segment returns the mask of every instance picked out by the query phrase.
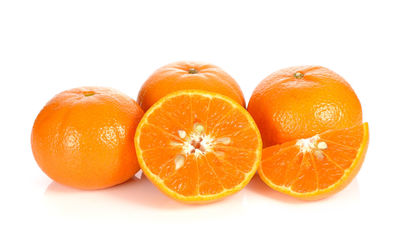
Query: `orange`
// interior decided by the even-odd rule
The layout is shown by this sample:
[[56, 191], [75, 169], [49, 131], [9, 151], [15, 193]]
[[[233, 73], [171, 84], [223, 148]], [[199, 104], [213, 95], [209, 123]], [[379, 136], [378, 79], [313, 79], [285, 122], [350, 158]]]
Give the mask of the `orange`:
[[34, 156], [41, 169], [53, 180], [62, 184], [81, 189], [97, 189], [109, 187], [123, 182], [131, 178], [139, 169], [134, 147], [134, 136], [135, 130], [143, 114], [142, 108], [132, 99], [113, 89], [97, 87], [82, 87], [65, 91], [52, 98], [40, 112], [35, 121], [31, 136], [31, 145]]
[[160, 68], [153, 73], [142, 86], [139, 92], [137, 101], [144, 111], [148, 110], [153, 104], [166, 95], [175, 91], [190, 89], [196, 89], [218, 93], [229, 97], [245, 107], [245, 102], [243, 94], [239, 86], [234, 79], [220, 68], [214, 65], [195, 62], [188, 62], [177, 62], [169, 64]]
[[299, 198], [309, 200], [315, 200], [327, 197], [339, 191], [352, 181], [360, 169], [367, 151], [369, 138], [368, 124], [364, 123], [350, 128], [327, 131], [309, 138], [290, 141], [280, 145], [276, 145], [263, 149], [263, 155], [262, 164], [259, 170], [259, 174], [262, 180], [272, 188], [283, 193]]
[[249, 102], [248, 110], [258, 125], [263, 141], [265, 147], [278, 144], [297, 139], [304, 138], [308, 138], [316, 134], [332, 129], [338, 129], [351, 127], [362, 123], [362, 111], [360, 103], [356, 95], [351, 87], [344, 79], [334, 72], [326, 68], [318, 66], [302, 66], [283, 69], [270, 75], [259, 84], [254, 91]]
[[227, 97], [214, 93], [197, 90], [186, 90], [173, 93], [162, 98], [146, 112], [138, 126], [135, 137], [135, 144], [139, 163], [144, 173], [162, 192], [175, 199], [187, 202], [202, 202], [219, 199], [232, 194], [242, 189], [250, 180], [256, 171], [261, 161], [262, 143], [260, 135], [255, 123], [248, 112], [239, 104]]

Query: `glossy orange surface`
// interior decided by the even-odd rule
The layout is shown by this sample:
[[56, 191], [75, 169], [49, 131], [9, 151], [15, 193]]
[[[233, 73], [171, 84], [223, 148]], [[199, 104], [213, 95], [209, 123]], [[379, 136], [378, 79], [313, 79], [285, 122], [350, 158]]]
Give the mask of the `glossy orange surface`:
[[236, 81], [227, 73], [220, 68], [214, 65], [197, 62], [186, 61], [182, 61], [169, 64], [162, 67], [155, 71], [146, 81], [141, 88], [138, 95], [137, 101], [144, 111], [148, 110], [153, 104], [166, 95], [175, 91], [190, 89], [196, 89], [218, 93], [227, 96], [231, 98], [243, 106], [246, 105], [242, 91]]
[[113, 89], [96, 87], [83, 87], [65, 91], [57, 95], [46, 104], [37, 117], [32, 130], [31, 139], [32, 150], [35, 158], [41, 169], [52, 179], [62, 184], [83, 189], [97, 189], [109, 187], [123, 182], [132, 177], [139, 169], [133, 142], [136, 127], [143, 114], [142, 110], [133, 99]]
[[283, 69], [272, 74], [266, 78], [257, 86], [252, 95], [248, 106], [248, 110], [258, 125], [263, 141], [265, 147], [301, 138], [307, 138], [319, 133], [332, 129], [339, 129], [351, 127], [362, 123], [362, 112], [361, 105], [355, 93], [349, 84], [340, 76], [334, 72], [326, 68], [318, 66], [301, 66]]

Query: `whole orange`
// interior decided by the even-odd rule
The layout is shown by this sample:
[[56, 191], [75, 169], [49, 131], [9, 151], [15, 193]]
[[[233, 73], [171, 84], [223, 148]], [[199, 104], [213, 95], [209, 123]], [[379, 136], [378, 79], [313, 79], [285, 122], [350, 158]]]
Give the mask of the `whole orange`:
[[248, 106], [248, 110], [258, 125], [263, 141], [264, 147], [283, 143], [294, 139], [307, 138], [319, 133], [332, 129], [338, 129], [351, 127], [362, 123], [362, 111], [360, 103], [355, 93], [349, 84], [340, 76], [334, 72], [326, 68], [319, 66], [300, 66], [283, 69], [272, 74], [266, 78], [257, 86], [252, 95]]
[[113, 89], [98, 87], [82, 87], [65, 91], [58, 94], [47, 103], [36, 118], [31, 135], [31, 145], [34, 156], [41, 169], [53, 180], [62, 184], [81, 189], [100, 189], [116, 185], [126, 181], [132, 177], [139, 169], [134, 146], [134, 137], [136, 128], [143, 114], [142, 109], [133, 99]]
[[196, 89], [218, 93], [229, 97], [245, 107], [245, 102], [243, 94], [238, 84], [233, 78], [220, 68], [214, 65], [195, 62], [184, 62], [183, 61], [169, 64], [160, 68], [153, 73], [142, 86], [139, 92], [137, 101], [144, 111], [146, 111], [156, 102], [161, 98], [175, 91], [190, 89]]

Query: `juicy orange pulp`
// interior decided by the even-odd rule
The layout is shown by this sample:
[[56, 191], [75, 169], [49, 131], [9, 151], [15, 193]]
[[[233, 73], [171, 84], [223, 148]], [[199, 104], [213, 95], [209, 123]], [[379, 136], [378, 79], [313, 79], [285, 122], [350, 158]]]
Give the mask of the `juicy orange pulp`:
[[224, 197], [242, 189], [249, 181], [256, 171], [260, 163], [262, 148], [262, 141], [258, 130], [249, 113], [240, 105], [228, 97], [213, 93], [196, 90], [186, 90], [171, 94], [161, 99], [146, 112], [137, 129], [135, 139], [135, 143], [138, 159], [144, 173], [160, 190], [175, 199], [194, 202], [212, 200]]
[[259, 170], [259, 174], [263, 181], [268, 184], [271, 188], [295, 197], [306, 199], [321, 199], [341, 190], [353, 179], [358, 172], [364, 159], [367, 150], [369, 138], [368, 124], [366, 123], [354, 127], [345, 129], [327, 131], [309, 138], [291, 141], [280, 145], [275, 145], [264, 149], [262, 164]]

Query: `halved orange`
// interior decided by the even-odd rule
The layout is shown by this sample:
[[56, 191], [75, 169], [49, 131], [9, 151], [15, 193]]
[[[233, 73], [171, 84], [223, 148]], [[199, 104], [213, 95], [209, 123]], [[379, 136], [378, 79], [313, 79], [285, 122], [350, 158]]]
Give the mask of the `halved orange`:
[[162, 98], [146, 112], [137, 128], [135, 138], [135, 145], [139, 163], [146, 177], [159, 188], [162, 192], [175, 199], [187, 202], [203, 202], [218, 199], [232, 194], [242, 189], [250, 180], [260, 165], [262, 152], [262, 141], [257, 126], [248, 112], [239, 104], [227, 97], [214, 93], [196, 90], [186, 90], [173, 93]]
[[352, 181], [357, 174], [362, 164], [368, 148], [369, 137], [368, 124], [364, 123], [355, 127], [337, 130], [333, 130], [318, 134], [310, 138], [290, 141], [280, 145], [275, 145], [264, 149], [262, 155], [262, 163], [259, 169], [259, 174], [262, 180], [273, 189], [291, 196], [303, 199], [312, 200], [322, 199], [341, 190]]

